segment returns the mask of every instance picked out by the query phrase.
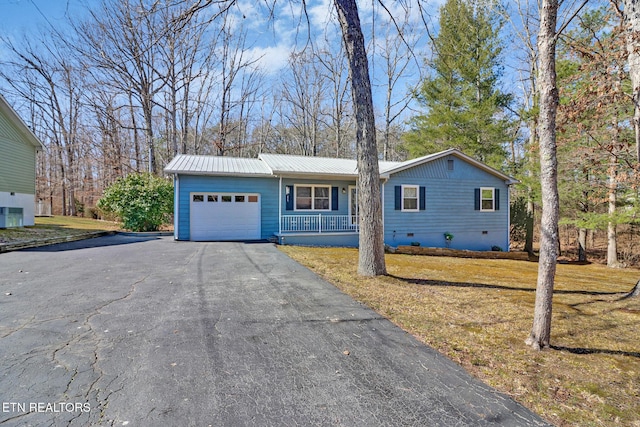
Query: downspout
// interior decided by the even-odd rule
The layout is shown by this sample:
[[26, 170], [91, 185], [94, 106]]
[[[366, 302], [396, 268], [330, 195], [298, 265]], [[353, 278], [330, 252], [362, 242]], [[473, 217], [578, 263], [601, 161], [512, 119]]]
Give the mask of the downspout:
[[507, 224], [506, 243], [505, 247], [507, 252], [510, 252], [510, 232], [511, 224], [510, 219], [511, 215], [510, 192], [511, 186], [508, 182], [507, 185]]
[[178, 240], [179, 234], [178, 235], [179, 213], [179, 198], [180, 194], [179, 187], [179, 178], [177, 172], [174, 176], [174, 240]]

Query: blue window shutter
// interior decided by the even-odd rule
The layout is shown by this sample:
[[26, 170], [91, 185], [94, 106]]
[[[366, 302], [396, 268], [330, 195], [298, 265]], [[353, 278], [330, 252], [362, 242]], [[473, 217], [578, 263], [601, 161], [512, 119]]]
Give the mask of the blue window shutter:
[[499, 210], [500, 208], [500, 193], [499, 189], [496, 188], [494, 191], [494, 208], [495, 210]]
[[294, 186], [286, 186], [285, 196], [286, 206], [286, 210], [293, 210], [294, 208]]
[[419, 210], [426, 210], [426, 189], [424, 186], [420, 186], [419, 189]]
[[401, 201], [402, 195], [402, 191], [401, 186], [396, 186], [394, 187], [395, 193], [395, 210], [401, 210], [402, 206], [402, 199]]
[[338, 203], [339, 188], [337, 187], [332, 187], [332, 191], [331, 210], [335, 211], [339, 210]]
[[474, 209], [476, 210], [480, 210], [480, 188], [476, 188], [475, 190], [474, 188], [475, 198], [475, 205]]

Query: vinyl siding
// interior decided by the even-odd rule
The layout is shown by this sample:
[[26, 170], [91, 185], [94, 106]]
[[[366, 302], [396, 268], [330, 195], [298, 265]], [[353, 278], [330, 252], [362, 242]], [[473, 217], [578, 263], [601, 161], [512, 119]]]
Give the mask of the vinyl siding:
[[0, 111], [0, 192], [12, 192], [26, 194], [35, 194], [36, 148], [29, 142], [25, 141], [16, 127]]
[[[392, 246], [407, 245], [418, 241], [421, 246], [438, 247], [445, 247], [444, 233], [448, 232], [454, 235], [451, 248], [475, 250], [489, 250], [495, 245], [507, 251], [509, 242], [508, 229], [508, 188], [504, 181], [456, 157], [444, 157], [444, 158], [395, 174], [384, 184], [385, 239], [385, 243]], [[426, 187], [426, 210], [417, 212], [403, 212], [395, 209], [395, 185], [417, 185]], [[474, 189], [480, 187], [492, 187], [500, 190], [500, 209], [493, 212], [483, 212], [474, 210]], [[447, 169], [447, 159], [454, 159], [454, 170]]]
[[190, 240], [190, 192], [223, 192], [256, 193], [261, 194], [261, 238], [266, 239], [274, 235], [278, 230], [278, 179], [274, 178], [236, 177], [222, 177], [179, 175], [179, 182], [177, 186], [178, 211], [176, 227], [177, 231], [176, 236], [177, 240]]

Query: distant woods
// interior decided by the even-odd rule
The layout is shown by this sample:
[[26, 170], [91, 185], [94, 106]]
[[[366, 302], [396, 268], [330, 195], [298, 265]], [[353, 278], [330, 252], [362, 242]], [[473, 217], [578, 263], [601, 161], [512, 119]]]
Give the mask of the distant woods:
[[[64, 28], [42, 28], [38, 34], [21, 37], [1, 35], [0, 88], [48, 148], [38, 162], [38, 196], [56, 215], [90, 215], [105, 186], [135, 171], [162, 174], [163, 167], [178, 153], [226, 156], [253, 157], [262, 152], [353, 158], [355, 154], [355, 125], [347, 63], [334, 10], [326, 10], [328, 24], [323, 29], [306, 29], [291, 9], [286, 19], [291, 28], [279, 28], [266, 16], [244, 17], [240, 6], [223, 8], [216, 1], [197, 8], [184, 1], [106, 0]], [[376, 111], [380, 119], [379, 141], [390, 161], [405, 158], [398, 146], [404, 125], [402, 113], [412, 98], [408, 88], [417, 83], [418, 73], [401, 75], [414, 59], [396, 32], [380, 33], [368, 48], [385, 60], [379, 65], [380, 78], [373, 81], [383, 93]], [[409, 14], [395, 17], [399, 26], [408, 28]], [[264, 45], [261, 39], [271, 38], [285, 48]], [[407, 29], [406, 41], [415, 39]]]

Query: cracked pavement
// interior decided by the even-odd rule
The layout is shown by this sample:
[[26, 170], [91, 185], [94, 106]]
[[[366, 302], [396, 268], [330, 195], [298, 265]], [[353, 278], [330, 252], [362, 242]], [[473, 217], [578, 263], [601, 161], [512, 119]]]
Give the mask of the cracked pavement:
[[525, 408], [468, 375], [461, 368], [330, 285], [277, 250], [272, 244], [175, 242], [171, 237], [112, 236], [9, 253], [0, 256], [0, 426], [121, 426], [195, 425], [200, 426], [414, 426], [541, 426], [547, 424]]

